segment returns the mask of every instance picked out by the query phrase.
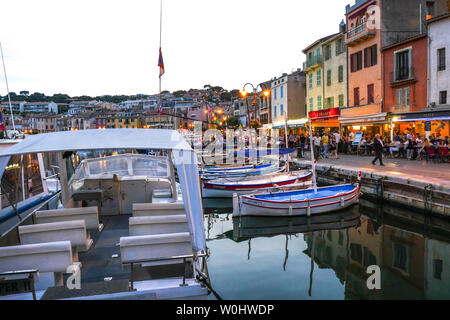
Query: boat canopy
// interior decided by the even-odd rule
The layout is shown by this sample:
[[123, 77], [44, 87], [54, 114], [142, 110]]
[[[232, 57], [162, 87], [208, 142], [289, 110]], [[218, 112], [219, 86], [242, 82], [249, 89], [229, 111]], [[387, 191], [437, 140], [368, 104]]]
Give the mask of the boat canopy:
[[47, 133], [29, 136], [18, 144], [0, 151], [0, 178], [11, 156], [24, 154], [89, 150], [106, 150], [129, 149], [156, 150], [166, 150], [172, 152], [174, 164], [177, 169], [180, 184], [186, 213], [192, 238], [193, 249], [197, 251], [205, 250], [206, 246], [203, 222], [203, 212], [197, 162], [197, 158], [194, 151], [178, 132], [174, 130], [152, 129], [114, 129], [98, 130], [90, 130], [70, 131]]
[[152, 129], [107, 129], [103, 130], [91, 129], [92, 130], [65, 131], [39, 134], [29, 136], [21, 142], [15, 145], [0, 151], [0, 156], [33, 153], [53, 152], [64, 151], [98, 150], [107, 149], [111, 150], [120, 149], [147, 149], [170, 150], [192, 150], [189, 145], [178, 132], [174, 130]]

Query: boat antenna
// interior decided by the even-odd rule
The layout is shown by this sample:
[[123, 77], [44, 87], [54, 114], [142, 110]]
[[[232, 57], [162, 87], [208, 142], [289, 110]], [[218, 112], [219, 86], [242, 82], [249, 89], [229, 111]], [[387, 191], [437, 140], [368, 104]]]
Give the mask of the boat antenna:
[[[2, 60], [3, 68], [5, 79], [7, 91], [8, 100], [11, 116], [13, 127], [14, 132], [15, 130], [15, 123], [13, 114], [12, 109], [9, 87], [7, 77], [5, 65], [3, 52], [1, 42], [0, 43], [0, 49]], [[5, 133], [7, 136], [6, 126], [5, 128]]]
[[318, 193], [317, 192], [316, 173], [315, 166], [314, 147], [312, 133], [311, 119], [309, 119], [308, 123], [309, 127], [310, 145], [310, 149], [312, 165], [313, 184], [314, 189], [314, 193]]

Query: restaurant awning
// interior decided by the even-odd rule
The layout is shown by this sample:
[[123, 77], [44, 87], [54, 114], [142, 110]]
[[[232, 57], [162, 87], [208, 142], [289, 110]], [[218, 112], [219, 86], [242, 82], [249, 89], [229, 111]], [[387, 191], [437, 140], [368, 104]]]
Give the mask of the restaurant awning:
[[341, 125], [345, 125], [364, 124], [368, 124], [372, 123], [374, 124], [385, 123], [387, 118], [387, 113], [385, 112], [383, 113], [376, 114], [372, 115], [368, 115], [351, 117], [339, 117], [339, 121]]
[[444, 106], [446, 107], [430, 108], [424, 109], [420, 111], [416, 112], [402, 113], [398, 114], [394, 114], [393, 121], [394, 122], [422, 121], [439, 120], [450, 120], [450, 106]]
[[[307, 117], [302, 119], [288, 120], [287, 123], [287, 127], [290, 128], [294, 128], [305, 127], [305, 126], [308, 121]], [[272, 128], [273, 129], [284, 129], [285, 127], [285, 122], [283, 121], [281, 122], [277, 122], [273, 123]]]

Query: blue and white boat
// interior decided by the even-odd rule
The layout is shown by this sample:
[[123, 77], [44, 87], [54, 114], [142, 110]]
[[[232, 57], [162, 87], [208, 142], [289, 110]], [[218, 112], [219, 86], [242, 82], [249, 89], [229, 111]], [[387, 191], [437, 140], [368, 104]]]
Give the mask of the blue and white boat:
[[283, 216], [308, 216], [316, 214], [325, 213], [344, 209], [358, 202], [360, 189], [359, 182], [355, 185], [350, 184], [330, 186], [318, 188], [316, 193], [313, 188], [304, 190], [298, 190], [286, 192], [265, 193], [241, 196], [239, 203], [234, 208], [234, 216], [274, 216], [278, 217]]
[[222, 178], [251, 176], [268, 174], [278, 172], [284, 171], [286, 167], [280, 167], [274, 163], [275, 164], [256, 165], [252, 167], [238, 168], [220, 170], [218, 169], [211, 170], [206, 170], [201, 173], [201, 178], [204, 180]]
[[[315, 163], [314, 155], [311, 151], [313, 187], [305, 190], [299, 190], [280, 192], [264, 192], [257, 194], [249, 194], [240, 196], [236, 194], [233, 198], [233, 216], [274, 216], [278, 217], [285, 216], [310, 216], [315, 214], [328, 213], [346, 208], [358, 202], [360, 191], [360, 183], [353, 184], [337, 185], [317, 188], [316, 180]], [[310, 123], [310, 142], [313, 146], [311, 128]], [[360, 180], [361, 174], [360, 172], [358, 180]]]

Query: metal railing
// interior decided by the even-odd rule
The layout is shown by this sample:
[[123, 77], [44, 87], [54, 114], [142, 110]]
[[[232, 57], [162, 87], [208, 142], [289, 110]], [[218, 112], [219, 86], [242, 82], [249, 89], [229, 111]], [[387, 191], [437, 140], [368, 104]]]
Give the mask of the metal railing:
[[390, 73], [390, 81], [392, 82], [396, 82], [400, 81], [409, 80], [415, 79], [414, 74], [414, 68], [404, 67], [406, 68], [401, 68], [397, 69]]
[[130, 265], [131, 268], [130, 273], [130, 290], [134, 292], [134, 279], [133, 272], [134, 266], [135, 264], [139, 264], [164, 261], [178, 260], [182, 259], [185, 267], [185, 270], [183, 276], [183, 280], [180, 286], [187, 286], [186, 282], [187, 274], [187, 260], [192, 258], [195, 262], [197, 258], [202, 257], [207, 257], [207, 253], [200, 253], [198, 254], [186, 255], [167, 257], [156, 258], [136, 260], [126, 261], [128, 262], [123, 262], [124, 265]]
[[[6, 286], [10, 285], [16, 287], [17, 287], [18, 281], [22, 281], [22, 288], [21, 292], [31, 292], [32, 294], [33, 300], [36, 300], [36, 292], [34, 282], [36, 277], [39, 273], [39, 271], [35, 269], [31, 269], [29, 270], [20, 270], [1, 272], [0, 275], [0, 286]], [[17, 277], [23, 275], [25, 277]], [[7, 279], [8, 277], [12, 277], [11, 279]], [[19, 293], [18, 291], [13, 293]]]
[[356, 27], [352, 29], [347, 32], [347, 37], [348, 39], [353, 37], [358, 34], [361, 33], [366, 30], [366, 22], [362, 23]]
[[321, 64], [323, 60], [322, 59], [322, 55], [315, 55], [317, 56], [312, 56], [312, 57], [307, 59], [307, 61], [303, 63], [303, 70], [304, 70], [312, 66], [317, 64]]

